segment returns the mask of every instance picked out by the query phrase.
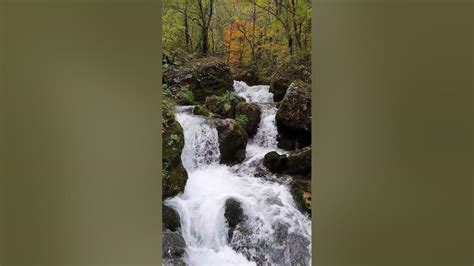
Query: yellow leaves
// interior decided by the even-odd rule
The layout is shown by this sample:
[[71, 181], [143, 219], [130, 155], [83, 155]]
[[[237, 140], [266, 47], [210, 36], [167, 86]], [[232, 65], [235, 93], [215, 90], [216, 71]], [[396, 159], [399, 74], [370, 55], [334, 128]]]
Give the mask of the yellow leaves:
[[[225, 29], [224, 36], [224, 41], [229, 53], [228, 59], [230, 63], [235, 64], [247, 64], [251, 63], [252, 57], [252, 47], [254, 40], [253, 31], [253, 27], [252, 23], [244, 20], [237, 20], [232, 23]], [[255, 31], [257, 32], [257, 28]]]

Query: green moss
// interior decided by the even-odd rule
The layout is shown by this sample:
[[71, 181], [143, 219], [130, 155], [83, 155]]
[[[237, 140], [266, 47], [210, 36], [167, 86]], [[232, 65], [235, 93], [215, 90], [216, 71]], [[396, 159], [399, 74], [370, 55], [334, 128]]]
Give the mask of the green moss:
[[191, 105], [195, 104], [194, 97], [192, 91], [191, 91], [187, 89], [182, 89], [184, 90], [179, 91], [177, 95], [177, 103], [181, 105]]
[[241, 102], [245, 102], [245, 99], [232, 92], [227, 92], [222, 95], [216, 95], [210, 96], [206, 98], [205, 103], [206, 108], [212, 112], [221, 116], [225, 118], [235, 118], [235, 110], [237, 105]]
[[207, 117], [211, 117], [212, 115], [212, 114], [205, 106], [201, 105], [196, 105], [193, 110], [193, 114], [197, 115], [201, 115]]
[[164, 83], [166, 84], [162, 84], [162, 92], [164, 97], [166, 97], [170, 96], [170, 92], [168, 84]]
[[246, 128], [249, 122], [249, 120], [247, 116], [245, 115], [240, 115], [235, 119], [238, 125], [243, 128]]

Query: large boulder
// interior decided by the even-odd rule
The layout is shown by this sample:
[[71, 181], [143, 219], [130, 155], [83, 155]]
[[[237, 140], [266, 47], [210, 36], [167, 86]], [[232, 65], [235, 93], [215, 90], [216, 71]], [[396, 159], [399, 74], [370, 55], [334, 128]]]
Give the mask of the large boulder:
[[215, 95], [206, 97], [205, 102], [205, 107], [211, 112], [220, 116], [224, 118], [236, 118], [236, 108], [238, 104], [245, 101], [245, 99], [232, 92], [228, 92], [221, 95]]
[[232, 240], [233, 233], [238, 224], [242, 222], [245, 218], [243, 209], [240, 202], [234, 199], [227, 199], [225, 203], [225, 211], [224, 216], [227, 222], [229, 229], [228, 234], [228, 238]]
[[219, 140], [219, 146], [221, 157], [221, 163], [232, 165], [242, 162], [245, 158], [245, 151], [248, 139], [248, 136], [244, 128], [241, 127], [235, 120], [231, 119], [226, 119], [217, 125], [218, 136]]
[[258, 127], [261, 119], [261, 113], [262, 113], [260, 108], [256, 103], [239, 102], [236, 107], [236, 117], [238, 117], [242, 115], [246, 117], [247, 118], [247, 122], [245, 127], [246, 131], [249, 136], [250, 137], [254, 136], [257, 132]]
[[184, 253], [185, 255], [186, 244], [185, 240], [179, 232], [164, 231], [162, 234], [162, 250], [163, 254], [162, 254], [164, 262], [168, 265], [185, 265], [183, 261]]
[[303, 81], [297, 80], [291, 84], [288, 90], [280, 104], [276, 115], [277, 127], [279, 135], [278, 140], [279, 147], [289, 150], [292, 150], [311, 145], [311, 121], [312, 117], [311, 110], [311, 86]]
[[210, 57], [193, 61], [189, 63], [184, 67], [179, 68], [167, 69], [163, 76], [163, 82], [170, 86], [186, 88], [193, 92], [193, 100], [199, 102], [203, 102], [206, 97], [213, 95], [219, 95], [231, 90], [233, 87], [233, 83], [232, 76], [229, 65], [224, 61], [217, 58]]
[[168, 230], [171, 231], [178, 231], [180, 227], [180, 218], [177, 212], [172, 208], [168, 206], [163, 204], [162, 207], [162, 231]]
[[281, 101], [284, 97], [291, 83], [296, 80], [301, 80], [311, 84], [311, 70], [307, 66], [293, 63], [294, 62], [285, 63], [278, 68], [273, 75], [270, 84], [270, 90], [273, 94], [274, 100], [275, 102]]
[[188, 177], [187, 173], [181, 161], [181, 153], [184, 146], [184, 137], [183, 130], [179, 123], [174, 119], [174, 107], [171, 102], [165, 100], [163, 101], [162, 124], [162, 152], [163, 156], [162, 158], [163, 168], [162, 177], [163, 192], [162, 197], [165, 198], [172, 197], [183, 191]]
[[236, 81], [242, 81], [244, 82], [250, 86], [252, 86], [260, 84], [259, 77], [258, 79], [258, 74], [255, 68], [247, 68], [249, 69], [241, 68], [234, 67], [232, 68], [231, 69], [232, 75], [232, 79]]

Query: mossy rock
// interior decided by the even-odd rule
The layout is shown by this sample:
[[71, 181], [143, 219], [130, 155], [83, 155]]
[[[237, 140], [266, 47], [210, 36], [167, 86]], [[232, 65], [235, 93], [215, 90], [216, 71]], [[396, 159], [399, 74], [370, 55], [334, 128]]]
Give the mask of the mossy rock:
[[176, 87], [185, 87], [192, 91], [195, 101], [199, 103], [203, 103], [206, 97], [214, 95], [222, 95], [227, 91], [231, 91], [233, 87], [233, 83], [231, 71], [229, 65], [224, 60], [213, 57], [208, 57], [188, 62], [185, 67], [167, 69], [163, 76], [163, 82]]
[[172, 197], [184, 191], [184, 189], [187, 179], [187, 173], [182, 164], [181, 157], [181, 153], [184, 146], [184, 137], [183, 130], [179, 123], [174, 118], [174, 111], [173, 113], [174, 106], [172, 102], [168, 101], [163, 101], [163, 108], [162, 117], [163, 121], [162, 136], [162, 159], [163, 167], [162, 178], [163, 192], [162, 197], [165, 198]]
[[232, 68], [231, 69], [232, 75], [232, 79], [238, 81], [242, 81], [251, 86], [262, 84], [260, 80], [259, 79], [258, 74], [256, 69], [251, 67], [246, 68], [242, 68], [234, 67]]
[[287, 166], [284, 172], [291, 175], [291, 174], [307, 176], [311, 174], [311, 147], [306, 147], [292, 152], [288, 155]]
[[173, 231], [178, 231], [180, 227], [180, 218], [177, 212], [172, 208], [168, 206], [163, 204], [162, 207], [162, 231], [168, 230]]
[[312, 108], [311, 104], [311, 88], [309, 84], [299, 80], [292, 83], [286, 94], [281, 102], [276, 115], [277, 128], [279, 134], [277, 139], [279, 147], [288, 150], [298, 149], [310, 145], [311, 141], [311, 123], [312, 117], [311, 112]]
[[287, 167], [288, 159], [286, 155], [281, 155], [276, 152], [277, 151], [272, 151], [266, 154], [265, 155], [263, 161], [264, 166], [271, 172], [274, 173], [282, 173], [285, 169], [286, 171]]
[[219, 140], [219, 146], [221, 157], [221, 163], [229, 165], [233, 165], [242, 162], [245, 158], [245, 151], [248, 139], [248, 136], [244, 128], [241, 127], [235, 120], [231, 119], [224, 119], [217, 127], [218, 134]]
[[176, 99], [176, 103], [179, 105], [193, 105], [195, 104], [194, 97], [192, 91], [191, 91], [187, 89], [181, 89], [177, 94]]
[[193, 114], [197, 115], [201, 115], [206, 117], [210, 117], [212, 116], [212, 112], [204, 106], [202, 105], [196, 105], [193, 110]]
[[256, 103], [239, 102], [236, 107], [236, 117], [238, 117], [242, 115], [246, 116], [248, 121], [245, 127], [246, 131], [249, 136], [250, 137], [254, 136], [257, 132], [258, 128], [261, 118], [261, 113], [262, 113], [260, 108]]
[[184, 137], [183, 130], [181, 126], [178, 122], [174, 121], [167, 127], [165, 131], [162, 135], [162, 148], [163, 160], [167, 165], [172, 166], [176, 165], [180, 162], [180, 158], [182, 150], [184, 146]]
[[215, 114], [219, 115], [224, 118], [236, 118], [236, 106], [240, 103], [245, 101], [245, 99], [232, 92], [229, 92], [219, 96], [215, 95], [206, 98], [205, 103], [205, 107], [210, 111]]
[[296, 64], [293, 62], [287, 62], [283, 64], [276, 70], [271, 79], [269, 91], [273, 93], [275, 102], [281, 101], [284, 97], [291, 83], [296, 80], [301, 80], [311, 84], [311, 70], [307, 66], [303, 65]]

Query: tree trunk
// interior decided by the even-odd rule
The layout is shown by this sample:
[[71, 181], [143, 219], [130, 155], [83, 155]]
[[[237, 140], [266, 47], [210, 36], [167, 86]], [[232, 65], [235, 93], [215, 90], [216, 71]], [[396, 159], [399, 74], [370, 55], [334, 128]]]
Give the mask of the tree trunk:
[[298, 49], [302, 50], [301, 37], [301, 32], [298, 28], [296, 18], [296, 7], [295, 0], [291, 0], [292, 19], [293, 28], [296, 42]]
[[185, 6], [184, 13], [184, 27], [185, 27], [184, 31], [186, 48], [189, 53], [192, 53], [192, 45], [190, 36], [189, 31], [189, 26], [188, 17], [187, 6]]

